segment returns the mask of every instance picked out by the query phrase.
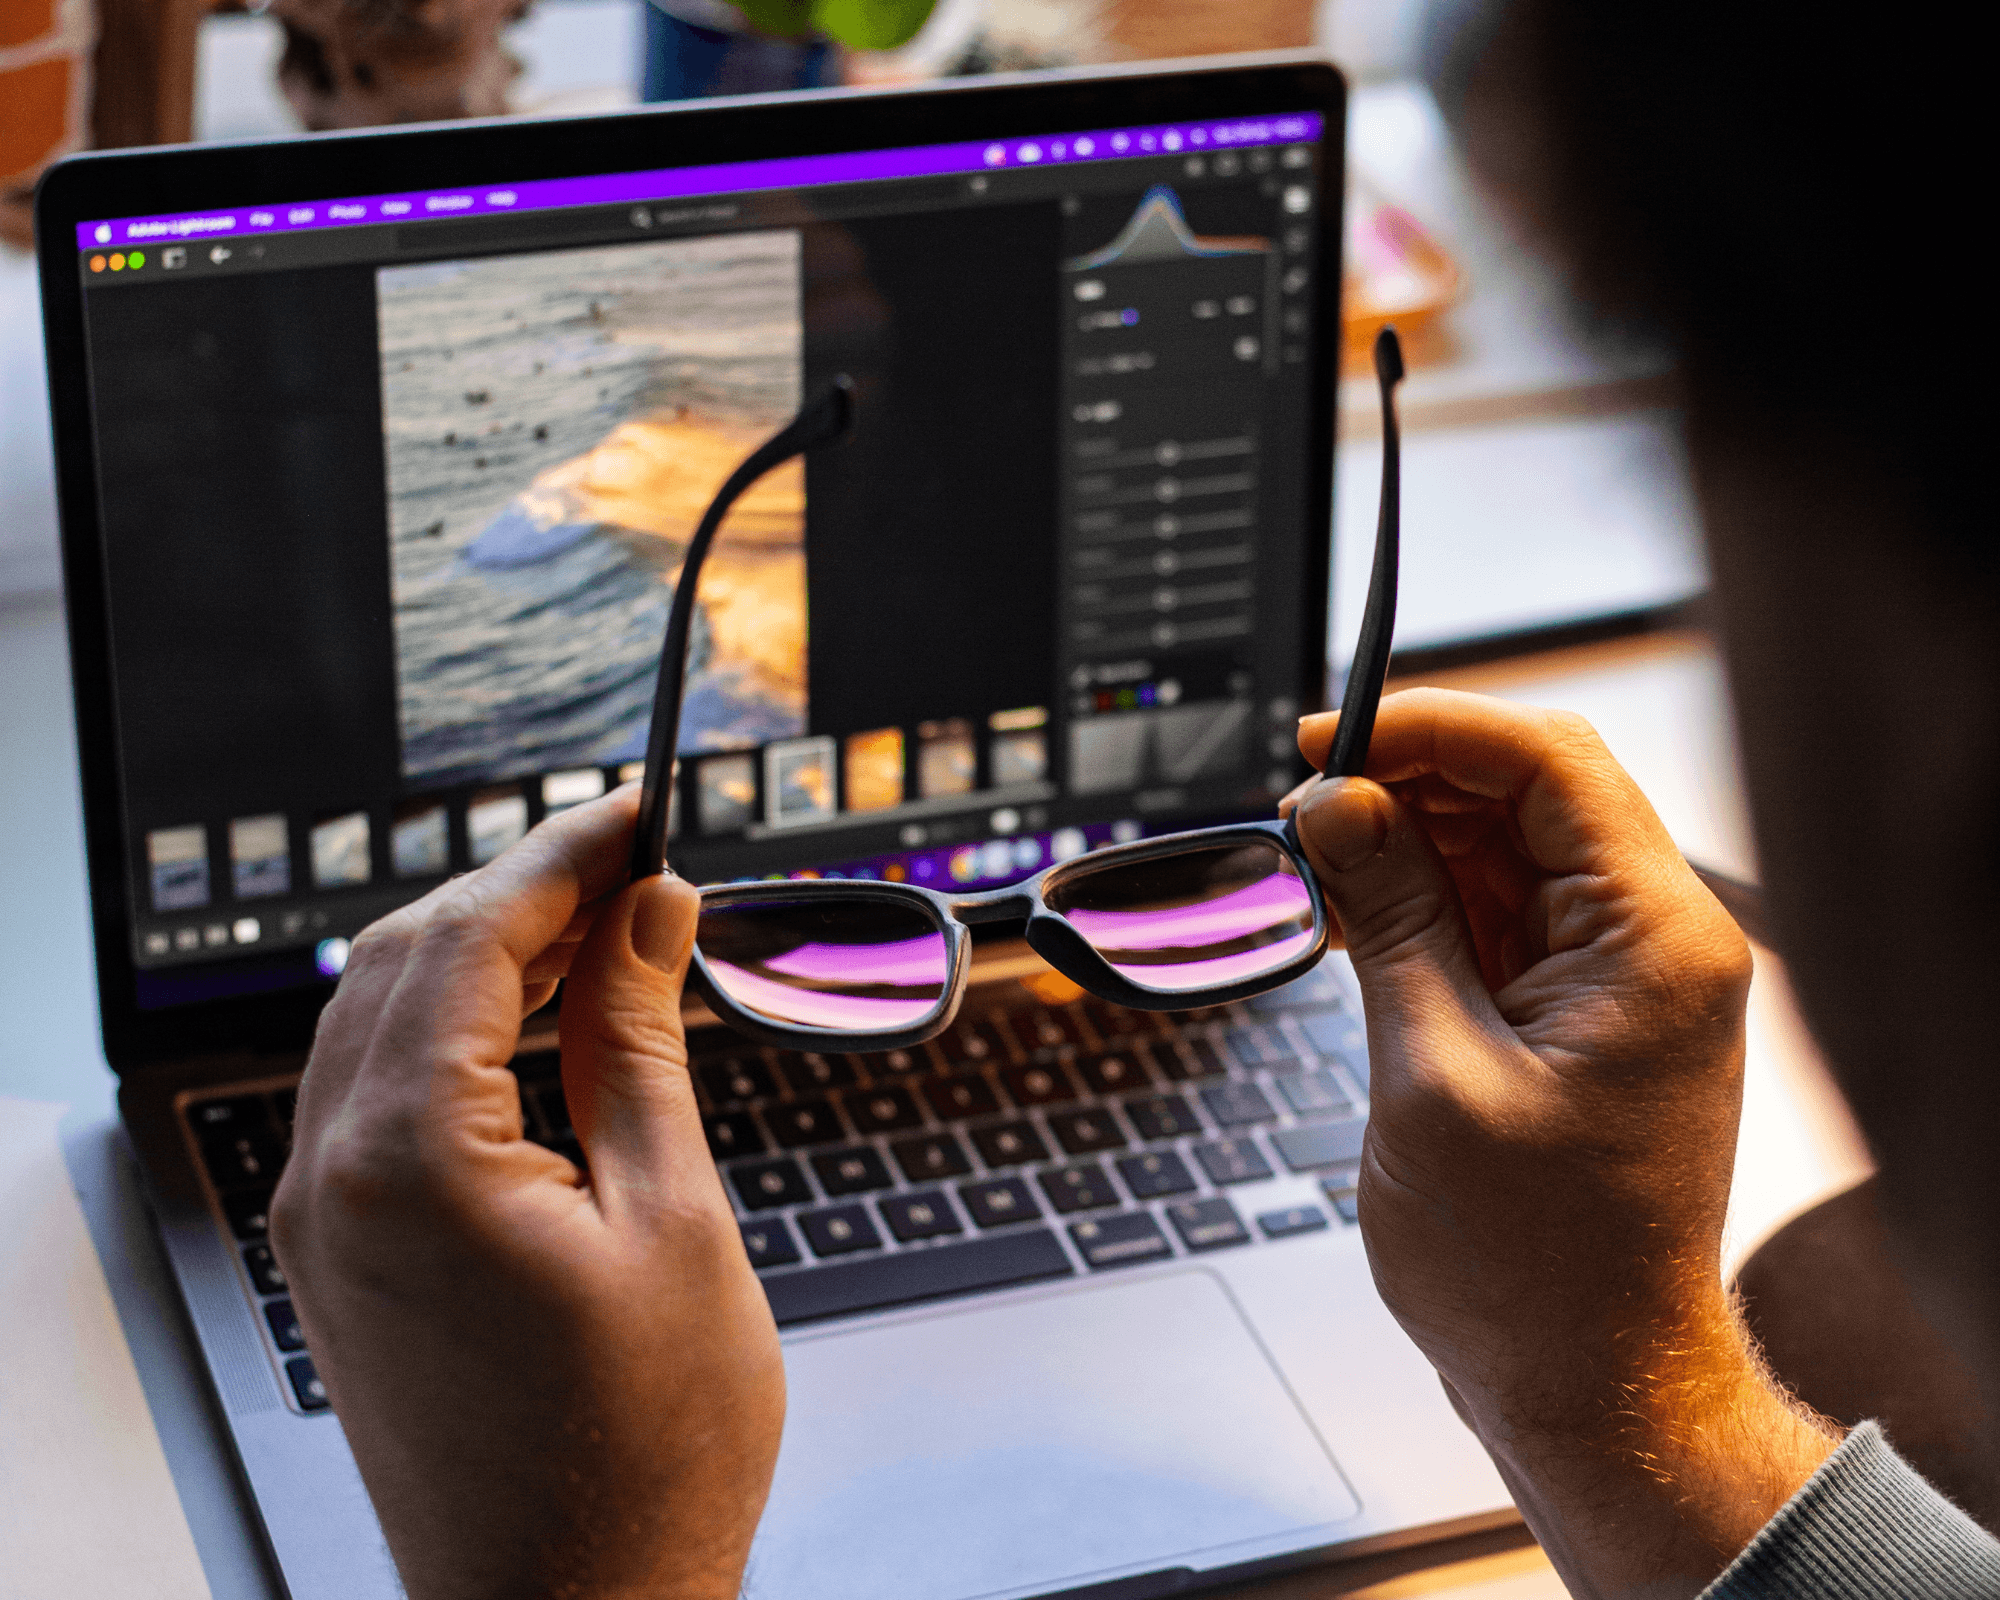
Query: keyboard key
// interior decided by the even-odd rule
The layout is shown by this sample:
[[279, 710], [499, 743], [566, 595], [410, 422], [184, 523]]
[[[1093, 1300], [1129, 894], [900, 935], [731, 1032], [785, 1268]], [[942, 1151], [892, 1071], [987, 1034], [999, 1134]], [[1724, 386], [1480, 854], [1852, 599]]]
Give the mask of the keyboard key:
[[1170, 1094], [1128, 1102], [1125, 1107], [1142, 1139], [1152, 1141], [1202, 1132], [1201, 1125], [1192, 1108], [1183, 1096]]
[[1309, 1232], [1324, 1230], [1328, 1225], [1326, 1215], [1316, 1206], [1297, 1206], [1261, 1214], [1257, 1218], [1258, 1225], [1267, 1237], [1274, 1239]]
[[991, 1085], [979, 1074], [969, 1073], [930, 1082], [924, 1085], [926, 1095], [940, 1119], [950, 1121], [997, 1113], [1000, 1109], [998, 1099]]
[[1346, 1224], [1358, 1224], [1358, 1197], [1349, 1179], [1344, 1178], [1322, 1180], [1321, 1188], [1337, 1213]]
[[286, 1292], [289, 1286], [285, 1276], [268, 1244], [255, 1244], [244, 1248], [243, 1255], [245, 1264], [257, 1293], [266, 1295]]
[[1326, 1012], [1301, 1019], [1301, 1026], [1313, 1048], [1320, 1055], [1343, 1064], [1365, 1090], [1369, 1084], [1369, 1069], [1365, 1038], [1358, 1023], [1346, 1012]]
[[887, 1086], [845, 1096], [847, 1112], [863, 1134], [897, 1132], [922, 1126], [922, 1112], [908, 1089], [900, 1086]]
[[1189, 1251], [1204, 1251], [1248, 1243], [1251, 1236], [1233, 1206], [1226, 1198], [1217, 1198], [1181, 1202], [1167, 1207], [1167, 1214]]
[[970, 1171], [970, 1161], [958, 1140], [949, 1134], [919, 1136], [893, 1141], [890, 1147], [906, 1177], [914, 1183], [961, 1175]]
[[1200, 1088], [1199, 1094], [1210, 1115], [1224, 1128], [1246, 1125], [1273, 1119], [1277, 1113], [1257, 1084], [1243, 1081], [1235, 1081], [1220, 1085]]
[[793, 1149], [841, 1141], [848, 1135], [832, 1102], [822, 1099], [794, 1101], [766, 1108], [766, 1120], [776, 1141], [782, 1148]]
[[223, 1208], [231, 1229], [238, 1239], [246, 1240], [263, 1239], [269, 1232], [268, 1210], [272, 1191], [268, 1187], [228, 1195], [223, 1198]]
[[1000, 1062], [1008, 1058], [1009, 1052], [990, 1021], [961, 1019], [932, 1043], [949, 1066], [977, 1066]]
[[1259, 1180], [1272, 1176], [1272, 1168], [1248, 1137], [1240, 1139], [1223, 1139], [1195, 1146], [1193, 1152], [1213, 1182], [1220, 1185]]
[[1086, 1221], [1070, 1225], [1070, 1234], [1093, 1270], [1130, 1265], [1171, 1256], [1171, 1247], [1153, 1219], [1145, 1213], [1137, 1212]]
[[1049, 1113], [1047, 1121], [1050, 1129], [1067, 1153], [1074, 1155], [1126, 1148], [1129, 1142], [1111, 1110], [1104, 1109]]
[[892, 1187], [894, 1182], [880, 1156], [870, 1147], [851, 1148], [812, 1156], [812, 1165], [827, 1196], [845, 1195]]
[[903, 1075], [928, 1071], [932, 1063], [922, 1045], [911, 1049], [899, 1049], [861, 1058], [871, 1077], [879, 1081], [886, 1075]]
[[801, 1214], [797, 1219], [814, 1253], [822, 1258], [880, 1248], [882, 1240], [865, 1207], [854, 1203]]
[[711, 1154], [719, 1161], [740, 1156], [762, 1154], [767, 1145], [752, 1116], [746, 1111], [710, 1114], [703, 1119]]
[[199, 1136], [225, 1130], [264, 1133], [269, 1129], [269, 1109], [263, 1096], [253, 1094], [198, 1102], [187, 1107], [186, 1115]]
[[264, 1314], [278, 1349], [282, 1352], [302, 1351], [306, 1342], [289, 1298], [269, 1301], [263, 1306]]
[[1003, 1076], [1010, 1094], [1018, 1105], [1024, 1108], [1068, 1101], [1076, 1098], [1077, 1092], [1073, 1081], [1061, 1065], [1054, 1062], [1007, 1068]]
[[896, 1238], [903, 1242], [963, 1233], [963, 1228], [942, 1190], [932, 1190], [887, 1198], [880, 1203], [884, 1219]]
[[1197, 1186], [1194, 1179], [1179, 1156], [1170, 1150], [1117, 1158], [1116, 1164], [1121, 1175], [1134, 1196], [1142, 1200], [1191, 1191]]
[[534, 1095], [544, 1126], [553, 1138], [571, 1133], [574, 1128], [560, 1081], [542, 1086]]
[[1041, 1216], [1041, 1210], [1025, 1183], [1017, 1178], [1006, 1178], [958, 1185], [958, 1195], [980, 1228], [1000, 1227]]
[[285, 1371], [301, 1409], [311, 1411], [326, 1409], [330, 1403], [323, 1381], [319, 1377], [310, 1358], [301, 1356], [285, 1363]]
[[745, 1208], [754, 1211], [802, 1203], [813, 1197], [804, 1175], [796, 1161], [788, 1158], [740, 1164], [730, 1168], [730, 1178]]
[[1267, 1016], [1311, 1006], [1339, 1006], [1345, 1002], [1345, 993], [1330, 967], [1320, 966], [1286, 985], [1250, 998], [1246, 1003], [1252, 1014]]
[[1338, 1164], [1356, 1162], [1361, 1158], [1367, 1124], [1365, 1118], [1354, 1118], [1343, 1121], [1308, 1124], [1272, 1132], [1272, 1143], [1288, 1167], [1295, 1172], [1309, 1171]]
[[988, 1167], [1001, 1167], [1046, 1159], [1049, 1154], [1047, 1147], [1032, 1125], [1025, 1121], [1014, 1121], [973, 1129], [970, 1135]]
[[1274, 1082], [1293, 1111], [1302, 1116], [1325, 1111], [1344, 1112], [1352, 1109], [1347, 1097], [1331, 1074], [1318, 1070], [1282, 1074]]
[[696, 1069], [698, 1079], [713, 1103], [723, 1106], [771, 1096], [776, 1093], [776, 1086], [764, 1064], [755, 1058], [733, 1057], [699, 1063]]
[[830, 1056], [815, 1052], [804, 1053], [788, 1052], [778, 1058], [779, 1070], [791, 1088], [798, 1094], [810, 1095], [851, 1085], [857, 1081], [857, 1076], [851, 1064], [843, 1056]]
[[753, 1267], [761, 1268], [794, 1264], [802, 1258], [790, 1229], [782, 1218], [772, 1217], [743, 1224], [741, 1231], [746, 1253]]
[[1111, 1004], [1093, 997], [1087, 997], [1081, 1004], [1086, 1017], [1101, 1039], [1110, 1042], [1150, 1036], [1155, 1030], [1150, 1014]]
[[909, 1251], [845, 1261], [807, 1271], [781, 1274], [762, 1280], [775, 1319], [780, 1326], [1068, 1275], [1075, 1271], [1055, 1235], [1044, 1227]]
[[1169, 1078], [1185, 1081], [1225, 1074], [1228, 1070], [1228, 1064], [1211, 1038], [1200, 1034], [1189, 1034], [1179, 1040], [1177, 1053], [1170, 1047], [1156, 1050], [1155, 1059]]
[[274, 1184], [282, 1170], [285, 1152], [275, 1133], [245, 1126], [225, 1127], [222, 1131], [209, 1133], [202, 1141], [204, 1164], [218, 1189]]
[[1087, 1059], [1080, 1064], [1081, 1072], [1092, 1089], [1101, 1094], [1118, 1094], [1151, 1087], [1152, 1079], [1136, 1051]]
[[1074, 1017], [1063, 1010], [1054, 1008], [1032, 1007], [1009, 1012], [1007, 1020], [1025, 1050], [1054, 1049], [1079, 1042], [1081, 1034]]
[[1042, 1188], [1058, 1212], [1069, 1213], [1115, 1205], [1119, 1200], [1103, 1167], [1096, 1163], [1080, 1163], [1072, 1166], [1046, 1169], [1038, 1175]]
[[1240, 1068], [1247, 1070], [1259, 1067], [1281, 1053], [1270, 1048], [1264, 1029], [1255, 1027], [1243, 1027], [1230, 1030], [1225, 1036], [1228, 1055]]

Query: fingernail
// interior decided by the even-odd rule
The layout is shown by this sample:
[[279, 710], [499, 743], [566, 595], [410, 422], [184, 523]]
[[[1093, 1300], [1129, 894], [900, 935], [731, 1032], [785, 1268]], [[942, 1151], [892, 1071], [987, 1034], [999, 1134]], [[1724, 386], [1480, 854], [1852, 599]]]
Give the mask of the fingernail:
[[1388, 821], [1377, 786], [1364, 780], [1340, 778], [1323, 781], [1307, 793], [1300, 805], [1300, 824], [1323, 861], [1336, 872], [1352, 871], [1379, 855], [1386, 841]]

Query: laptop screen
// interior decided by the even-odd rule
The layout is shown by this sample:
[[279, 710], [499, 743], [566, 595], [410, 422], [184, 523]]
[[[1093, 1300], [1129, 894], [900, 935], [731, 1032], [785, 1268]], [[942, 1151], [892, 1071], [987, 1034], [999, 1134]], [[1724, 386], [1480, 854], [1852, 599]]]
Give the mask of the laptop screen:
[[1110, 841], [1269, 810], [1297, 776], [1293, 729], [1324, 619], [1325, 495], [1312, 389], [1328, 375], [1319, 274], [1329, 190], [1319, 115], [1297, 112], [581, 176], [303, 201], [247, 192], [240, 206], [82, 222], [75, 260], [83, 291], [138, 1006], [145, 1010], [332, 981], [366, 923], [498, 853], [544, 817], [637, 775], [662, 636], [684, 546], [711, 496], [738, 462], [840, 374], [853, 381], [852, 440], [770, 473], [737, 502], [703, 574], [681, 734], [670, 859], [692, 881], [835, 874], [984, 889]]

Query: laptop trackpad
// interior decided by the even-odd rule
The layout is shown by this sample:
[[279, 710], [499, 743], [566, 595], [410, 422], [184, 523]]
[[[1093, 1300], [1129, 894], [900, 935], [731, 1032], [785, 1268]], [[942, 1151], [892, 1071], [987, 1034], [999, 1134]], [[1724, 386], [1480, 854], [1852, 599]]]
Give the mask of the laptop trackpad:
[[1230, 1547], [1345, 1520], [1360, 1509], [1332, 1459], [1216, 1275], [1193, 1270], [1129, 1282], [1093, 1285], [1006, 1303], [952, 1307], [900, 1324], [804, 1339], [786, 1347], [791, 1406], [770, 1507], [751, 1558], [745, 1593], [768, 1600], [952, 1600], [1069, 1588], [1124, 1569], [1228, 1565]]

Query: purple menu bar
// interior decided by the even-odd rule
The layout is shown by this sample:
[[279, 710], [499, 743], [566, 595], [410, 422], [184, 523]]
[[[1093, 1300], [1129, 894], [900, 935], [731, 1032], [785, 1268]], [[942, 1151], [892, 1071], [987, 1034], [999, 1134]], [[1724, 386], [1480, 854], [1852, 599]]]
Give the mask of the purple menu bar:
[[615, 204], [638, 204], [717, 195], [1208, 151], [1317, 140], [1324, 121], [1317, 112], [1268, 116], [689, 167], [502, 185], [490, 185], [89, 222], [78, 226], [79, 249], [170, 243], [473, 215], [489, 215]]

